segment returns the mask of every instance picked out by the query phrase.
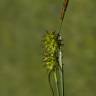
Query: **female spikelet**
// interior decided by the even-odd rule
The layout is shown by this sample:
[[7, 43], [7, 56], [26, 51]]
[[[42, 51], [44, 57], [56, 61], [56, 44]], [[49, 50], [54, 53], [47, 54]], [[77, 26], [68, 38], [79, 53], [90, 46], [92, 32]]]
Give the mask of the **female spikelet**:
[[57, 58], [58, 54], [58, 50], [59, 46], [58, 45], [58, 41], [57, 43], [58, 39], [57, 34], [54, 32], [46, 32], [48, 33], [44, 36], [43, 43], [43, 49], [44, 53], [43, 62], [44, 62], [46, 67], [48, 71], [49, 72], [53, 70], [56, 66], [57, 63], [58, 65], [58, 59], [57, 61], [58, 56]]

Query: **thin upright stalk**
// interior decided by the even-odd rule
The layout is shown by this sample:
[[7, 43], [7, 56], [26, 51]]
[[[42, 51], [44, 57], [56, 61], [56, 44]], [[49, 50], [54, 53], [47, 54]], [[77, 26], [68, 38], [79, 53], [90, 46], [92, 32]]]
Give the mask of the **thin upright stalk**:
[[61, 90], [62, 94], [61, 92], [62, 95], [60, 96], [64, 96], [64, 67], [63, 69], [64, 66], [62, 58], [62, 43], [61, 45], [62, 41], [61, 43], [62, 39], [60, 32], [61, 34], [61, 30], [63, 22], [67, 8], [69, 1], [70, 0], [64, 0], [63, 6], [60, 14], [61, 14], [61, 19], [60, 17], [61, 22], [59, 28], [59, 33], [58, 31], [59, 35], [59, 38], [58, 38], [60, 42], [59, 41], [60, 44], [58, 56], [59, 57], [58, 60], [60, 68], [61, 69], [59, 73], [61, 74], [59, 74], [60, 76], [60, 85], [62, 92]]
[[[60, 73], [59, 71], [60, 79], [60, 88], [61, 86], [60, 90], [61, 88], [61, 93], [62, 95], [60, 96], [64, 96], [64, 72], [63, 65], [64, 67], [62, 57], [62, 52], [61, 45], [59, 49], [59, 53], [58, 56], [59, 54], [58, 62], [59, 60], [60, 71], [59, 69]], [[60, 44], [62, 40], [61, 35], [60, 34], [59, 38]]]

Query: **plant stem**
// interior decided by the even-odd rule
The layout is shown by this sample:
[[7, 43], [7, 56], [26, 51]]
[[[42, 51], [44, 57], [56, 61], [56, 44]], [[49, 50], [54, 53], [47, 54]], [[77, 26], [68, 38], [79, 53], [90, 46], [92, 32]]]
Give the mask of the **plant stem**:
[[[59, 62], [60, 70], [59, 74], [60, 72], [59, 76], [60, 74], [60, 81], [61, 93], [62, 95], [60, 96], [64, 96], [64, 69], [63, 68], [64, 66], [62, 58], [62, 54], [61, 45], [59, 49], [59, 55], [58, 53], [59, 57], [58, 60]], [[59, 37], [60, 42], [61, 44], [62, 37], [61, 39], [61, 34]]]

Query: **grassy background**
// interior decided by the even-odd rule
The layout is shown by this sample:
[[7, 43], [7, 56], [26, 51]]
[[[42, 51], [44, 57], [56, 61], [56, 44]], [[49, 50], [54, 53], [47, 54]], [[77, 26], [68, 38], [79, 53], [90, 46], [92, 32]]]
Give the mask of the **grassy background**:
[[[60, 10], [62, 3], [63, 0], [0, 0], [0, 96], [51, 96], [50, 91], [48, 86], [46, 69], [43, 67], [41, 58], [42, 58], [41, 52], [42, 52], [41, 46], [41, 42], [42, 36], [46, 30], [52, 31], [54, 30], [58, 30], [59, 20], [60, 15], [59, 17]], [[64, 58], [65, 68], [64, 66], [65, 74], [65, 96], [96, 96], [96, 0], [70, 0], [70, 2], [68, 8], [63, 25], [62, 32], [64, 39]]]

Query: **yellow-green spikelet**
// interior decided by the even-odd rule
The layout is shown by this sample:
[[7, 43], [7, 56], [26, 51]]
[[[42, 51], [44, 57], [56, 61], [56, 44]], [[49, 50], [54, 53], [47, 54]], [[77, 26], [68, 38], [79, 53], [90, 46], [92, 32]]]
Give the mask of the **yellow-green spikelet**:
[[44, 56], [43, 54], [44, 58], [43, 56], [43, 61], [48, 71], [50, 71], [54, 69], [58, 63], [57, 57], [58, 53], [58, 47], [59, 49], [58, 44], [58, 37], [56, 33], [57, 32], [47, 32], [45, 36], [44, 37], [43, 42], [43, 46]]

